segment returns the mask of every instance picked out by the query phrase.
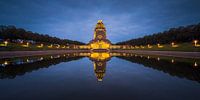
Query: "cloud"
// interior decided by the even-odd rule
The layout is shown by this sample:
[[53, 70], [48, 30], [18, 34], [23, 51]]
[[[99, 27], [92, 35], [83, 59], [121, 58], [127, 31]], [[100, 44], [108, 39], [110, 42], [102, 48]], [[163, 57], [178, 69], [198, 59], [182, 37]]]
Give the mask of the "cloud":
[[148, 0], [84, 0], [36, 0], [32, 1], [26, 0], [0, 0], [0, 24], [12, 25], [36, 32], [48, 34], [52, 36], [56, 36], [60, 38], [65, 38], [82, 41], [86, 43], [92, 39], [95, 25], [99, 19], [102, 19], [106, 26], [107, 30], [107, 35], [110, 40], [115, 43], [116, 42], [139, 37], [157, 32], [166, 30], [171, 27], [176, 27], [182, 25], [186, 25], [190, 24], [199, 23], [200, 19], [200, 12], [199, 14], [200, 6], [200, 0], [162, 0], [164, 1], [156, 0], [151, 0], [151, 2]]

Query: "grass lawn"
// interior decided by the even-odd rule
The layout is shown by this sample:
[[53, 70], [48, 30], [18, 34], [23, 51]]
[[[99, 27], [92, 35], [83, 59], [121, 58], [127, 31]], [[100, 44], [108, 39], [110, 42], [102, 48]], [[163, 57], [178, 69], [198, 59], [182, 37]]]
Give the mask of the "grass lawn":
[[42, 47], [41, 48], [37, 47], [39, 45], [29, 45], [29, 47], [24, 47], [20, 44], [12, 43], [10, 43], [6, 46], [0, 46], [0, 51], [27, 51], [42, 50], [63, 50], [67, 48], [63, 48], [59, 47], [61, 48], [56, 48], [55, 46], [52, 48], [48, 48], [47, 45], [45, 45]]
[[185, 51], [190, 52], [188, 51], [195, 52], [200, 52], [200, 47], [196, 47], [191, 43], [180, 43], [182, 44], [178, 44], [177, 43], [178, 47], [172, 47], [171, 44], [166, 44], [162, 45], [162, 44], [160, 45], [164, 47], [160, 48], [159, 49], [157, 45], [152, 45], [151, 44], [152, 48], [148, 48], [147, 46], [144, 46], [144, 48], [139, 47], [141, 48], [134, 48], [134, 50], [146, 50], [161, 51]]
[[[159, 49], [157, 45], [152, 45], [151, 44], [152, 48], [148, 48], [147, 46], [144, 46], [144, 48], [140, 48], [142, 47], [131, 49], [134, 50], [145, 50], [160, 51], [183, 51], [190, 52], [188, 51], [193, 52], [200, 52], [200, 45], [199, 47], [195, 47], [192, 43], [181, 43], [183, 44], [178, 44], [177, 43], [178, 47], [172, 47], [171, 44], [166, 44], [162, 45], [162, 44], [160, 45], [164, 47], [160, 48]], [[47, 45], [45, 45], [42, 47], [41, 48], [37, 47], [39, 45], [29, 45], [29, 47], [24, 47], [20, 44], [12, 43], [10, 43], [6, 46], [4, 46], [0, 45], [0, 51], [23, 51], [27, 50], [25, 51], [44, 50], [65, 50], [68, 48], [56, 48], [55, 46], [52, 48], [48, 48]]]

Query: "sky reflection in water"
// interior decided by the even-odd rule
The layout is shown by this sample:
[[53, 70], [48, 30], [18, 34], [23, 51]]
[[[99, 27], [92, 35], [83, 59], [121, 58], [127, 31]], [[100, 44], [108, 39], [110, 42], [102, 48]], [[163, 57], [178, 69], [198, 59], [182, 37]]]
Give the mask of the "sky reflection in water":
[[[160, 57], [143, 55], [110, 53], [110, 54], [104, 53], [106, 54], [74, 53], [71, 54], [57, 55], [38, 57], [17, 58], [13, 59], [4, 59], [0, 60], [1, 67], [0, 68], [0, 92], [2, 100], [9, 99], [70, 99], [68, 98], [75, 99], [131, 99], [183, 99], [187, 100], [200, 98], [199, 94], [200, 90], [200, 78], [199, 59], [182, 59], [166, 57]], [[111, 56], [115, 56], [112, 59]]]

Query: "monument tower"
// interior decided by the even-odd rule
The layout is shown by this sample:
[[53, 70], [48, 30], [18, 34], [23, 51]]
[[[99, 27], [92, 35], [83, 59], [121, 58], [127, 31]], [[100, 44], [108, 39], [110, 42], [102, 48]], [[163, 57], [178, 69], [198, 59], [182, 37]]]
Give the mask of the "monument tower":
[[105, 50], [108, 50], [110, 47], [111, 43], [106, 37], [106, 29], [102, 21], [103, 20], [98, 20], [98, 21], [94, 30], [94, 37], [89, 43], [91, 50], [103, 50], [101, 49]]

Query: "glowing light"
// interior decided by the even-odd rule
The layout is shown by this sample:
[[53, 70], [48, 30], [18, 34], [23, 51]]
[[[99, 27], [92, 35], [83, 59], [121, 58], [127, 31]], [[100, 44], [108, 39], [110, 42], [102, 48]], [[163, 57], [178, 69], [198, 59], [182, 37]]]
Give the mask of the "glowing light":
[[79, 48], [82, 49], [88, 49], [91, 48], [87, 45], [80, 45]]
[[197, 45], [198, 41], [199, 40], [194, 40], [195, 46]]
[[196, 67], [199, 65], [195, 62], [194, 65]]
[[27, 41], [26, 45], [21, 45], [24, 47], [29, 47], [29, 43]]
[[110, 57], [110, 54], [108, 53], [91, 53], [90, 57], [94, 59], [100, 60], [104, 60]]
[[98, 23], [102, 23], [102, 20], [98, 20]]
[[136, 53], [135, 56], [136, 57], [137, 57]]
[[141, 45], [142, 46], [140, 46], [143, 50], [145, 47]]
[[174, 63], [174, 59], [172, 59], [171, 62]]
[[140, 48], [138, 47], [140, 46], [135, 46], [136, 49]]
[[4, 65], [8, 65], [8, 62], [6, 61], [5, 60]]
[[26, 43], [27, 47], [29, 47], [29, 42]]
[[59, 46], [58, 44], [56, 48], [60, 48], [60, 44]]
[[157, 46], [159, 48], [163, 48], [165, 46], [163, 46], [158, 43]]
[[43, 57], [41, 57], [40, 60], [43, 60]]
[[43, 44], [40, 44], [40, 45], [36, 47], [41, 48], [45, 45]]
[[52, 44], [48, 46], [48, 48], [52, 48], [54, 46]]
[[159, 61], [160, 59], [158, 56], [157, 60]]
[[29, 59], [27, 59], [26, 62], [29, 62]]
[[8, 41], [4, 41], [4, 45], [7, 46], [8, 45]]
[[150, 56], [146, 57], [149, 59], [150, 59]]
[[110, 45], [110, 44], [103, 41], [99, 41], [97, 42], [93, 43], [89, 46], [93, 49], [109, 49]]
[[171, 45], [174, 49], [175, 48], [179, 46], [177, 45], [173, 42], [172, 41]]
[[149, 43], [147, 46], [148, 48], [152, 48], [153, 46], [152, 47]]
[[198, 40], [194, 40], [193, 43], [194, 41], [194, 46], [196, 47], [200, 47], [200, 44], [198, 44]]
[[64, 45], [62, 48], [66, 48]]

